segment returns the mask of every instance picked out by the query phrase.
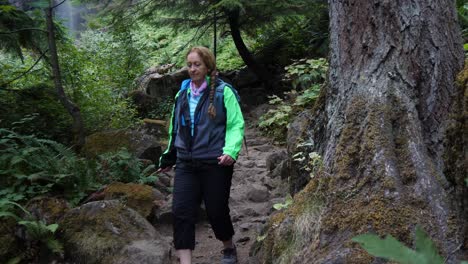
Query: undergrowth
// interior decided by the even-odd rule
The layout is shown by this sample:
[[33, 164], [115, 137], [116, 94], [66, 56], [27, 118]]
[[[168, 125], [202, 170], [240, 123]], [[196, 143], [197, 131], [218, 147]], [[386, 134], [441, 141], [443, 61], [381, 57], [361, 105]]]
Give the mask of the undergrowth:
[[261, 116], [258, 124], [261, 131], [267, 135], [272, 137], [280, 143], [285, 143], [288, 126], [295, 114], [305, 109], [312, 107], [319, 95], [322, 86], [326, 79], [326, 75], [328, 68], [328, 64], [324, 58], [313, 60], [301, 59], [286, 67], [285, 80], [290, 81], [293, 89], [282, 98], [276, 95], [270, 96], [269, 103], [275, 107]]

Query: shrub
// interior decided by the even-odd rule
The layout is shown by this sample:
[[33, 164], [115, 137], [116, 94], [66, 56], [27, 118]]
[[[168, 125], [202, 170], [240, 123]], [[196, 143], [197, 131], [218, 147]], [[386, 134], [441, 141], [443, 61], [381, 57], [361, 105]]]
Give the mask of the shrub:
[[109, 183], [115, 181], [126, 183], [134, 182], [143, 183], [150, 183], [154, 182], [158, 179], [155, 175], [155, 165], [144, 166], [140, 160], [127, 150], [124, 148], [116, 152], [103, 154], [98, 156], [99, 163], [97, 168], [100, 180], [105, 183]]
[[270, 97], [269, 104], [277, 106], [260, 117], [259, 128], [266, 134], [273, 137], [281, 143], [285, 141], [287, 130], [292, 116], [305, 108], [313, 106], [319, 94], [322, 84], [326, 78], [326, 73], [328, 69], [328, 65], [325, 59], [309, 60], [304, 59], [293, 63], [285, 68], [287, 72], [284, 77], [291, 82], [293, 86], [293, 90], [287, 94], [288, 99], [283, 99], [275, 95]]
[[76, 203], [85, 196], [87, 191], [97, 188], [94, 179], [96, 163], [79, 157], [70, 149], [61, 144], [51, 140], [39, 139], [34, 136], [23, 136], [8, 130], [0, 129], [0, 199], [5, 198], [12, 201], [19, 201], [28, 200], [36, 196], [41, 195], [48, 194], [52, 195], [57, 194], [62, 195], [72, 203]]

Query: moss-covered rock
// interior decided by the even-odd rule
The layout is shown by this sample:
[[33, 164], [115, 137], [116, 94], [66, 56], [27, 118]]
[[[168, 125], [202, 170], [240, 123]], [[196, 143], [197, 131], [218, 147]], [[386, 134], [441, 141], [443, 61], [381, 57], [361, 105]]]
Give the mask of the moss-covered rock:
[[66, 214], [60, 223], [60, 232], [64, 242], [66, 255], [67, 259], [74, 262], [81, 263], [110, 263], [116, 263], [116, 259], [131, 258], [131, 256], [125, 256], [126, 252], [135, 252], [130, 250], [124, 250], [137, 241], [146, 241], [141, 243], [148, 243], [153, 244], [160, 240], [162, 252], [152, 252], [148, 250], [139, 251], [146, 255], [155, 256], [168, 256], [170, 248], [168, 243], [165, 238], [160, 236], [149, 222], [134, 210], [115, 200], [108, 200], [102, 201], [91, 202], [71, 210]]
[[157, 199], [154, 195], [154, 193], [151, 187], [147, 185], [138, 184], [134, 183], [126, 183], [114, 182], [106, 187], [103, 191], [104, 199], [109, 200], [118, 199], [126, 205], [139, 213], [144, 217], [148, 217], [149, 216], [154, 205], [158, 203]]
[[138, 158], [150, 160], [154, 163], [158, 162], [160, 156], [162, 152], [162, 146], [165, 145], [163, 138], [156, 138], [153, 133], [154, 129], [153, 130], [149, 124], [140, 129], [134, 130], [123, 130], [125, 129], [98, 132], [86, 137], [86, 142], [83, 148], [83, 153], [87, 156], [93, 158], [101, 154], [112, 152], [116, 152], [124, 148], [135, 155]]
[[68, 204], [65, 200], [57, 198], [51, 197], [38, 197], [29, 201], [27, 205], [26, 204], [26, 209], [33, 214], [36, 219], [44, 220], [47, 225], [55, 223], [67, 212], [70, 208]]
[[115, 131], [98, 132], [91, 135], [86, 138], [86, 142], [83, 148], [85, 154], [90, 157], [94, 157], [100, 154], [111, 152], [115, 152], [123, 148], [131, 150], [131, 136], [129, 130], [113, 130]]

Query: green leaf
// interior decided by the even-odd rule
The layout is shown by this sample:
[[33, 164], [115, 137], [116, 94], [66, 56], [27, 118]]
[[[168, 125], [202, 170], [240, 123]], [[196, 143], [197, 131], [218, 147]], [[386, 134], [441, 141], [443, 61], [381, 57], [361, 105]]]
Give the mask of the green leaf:
[[259, 242], [263, 241], [267, 236], [266, 233], [265, 235], [261, 235], [257, 236], [256, 241]]
[[59, 225], [55, 223], [53, 224], [51, 224], [46, 227], [46, 228], [52, 232], [52, 234], [53, 232], [54, 234], [57, 229]]
[[19, 257], [15, 257], [13, 258], [8, 260], [7, 263], [8, 264], [17, 264], [21, 262], [22, 258], [18, 256]]
[[47, 0], [39, 0], [35, 1], [29, 4], [33, 7], [41, 8], [45, 8], [49, 7], [49, 1]]
[[465, 43], [463, 46], [465, 51], [468, 51], [468, 43]]
[[440, 264], [444, 263], [444, 259], [438, 254], [437, 249], [434, 244], [433, 242], [428, 235], [424, 232], [420, 226], [417, 226], [416, 229], [415, 246], [418, 253], [422, 254], [428, 263], [435, 264]]
[[20, 218], [14, 214], [9, 212], [0, 212], [0, 217], [11, 217], [18, 221]]
[[64, 252], [63, 247], [63, 246], [58, 240], [54, 239], [48, 239], [46, 242], [47, 247], [53, 252], [56, 253], [60, 254]]
[[379, 257], [385, 258], [390, 260], [397, 261], [403, 264], [421, 264], [425, 262], [416, 262], [419, 258], [414, 251], [405, 246], [400, 242], [390, 235], [387, 235], [384, 240], [373, 234], [364, 234], [355, 237], [351, 240], [359, 243], [367, 252], [374, 256]]

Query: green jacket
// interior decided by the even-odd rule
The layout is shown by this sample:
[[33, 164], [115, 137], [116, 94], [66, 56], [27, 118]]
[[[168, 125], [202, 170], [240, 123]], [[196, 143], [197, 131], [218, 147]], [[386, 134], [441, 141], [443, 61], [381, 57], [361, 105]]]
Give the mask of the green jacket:
[[168, 147], [161, 157], [159, 167], [163, 168], [174, 165], [177, 159], [186, 160], [201, 160], [217, 162], [217, 157], [226, 154], [236, 160], [240, 151], [244, 134], [244, 120], [237, 97], [231, 86], [218, 79], [216, 85], [216, 90], [213, 102], [216, 110], [216, 116], [213, 120], [208, 116], [209, 96], [209, 88], [205, 91], [199, 101], [194, 114], [195, 119], [194, 132], [192, 137], [191, 130], [191, 123], [189, 109], [189, 103], [190, 89], [188, 89], [190, 80], [186, 80], [182, 83], [180, 91], [176, 95], [170, 123]]

